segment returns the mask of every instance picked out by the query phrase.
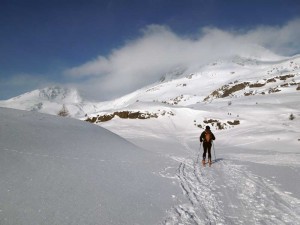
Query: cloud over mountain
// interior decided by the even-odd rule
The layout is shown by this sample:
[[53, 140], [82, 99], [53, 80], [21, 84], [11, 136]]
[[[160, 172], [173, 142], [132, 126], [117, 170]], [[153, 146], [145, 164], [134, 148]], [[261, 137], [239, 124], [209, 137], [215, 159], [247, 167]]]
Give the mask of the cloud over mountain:
[[257, 27], [250, 30], [226, 30], [210, 27], [206, 27], [200, 30], [198, 34], [191, 37], [178, 35], [167, 27], [158, 25], [150, 25], [141, 31], [141, 36], [136, 39], [128, 41], [121, 48], [115, 49], [107, 56], [101, 55], [94, 59], [76, 67], [71, 68], [65, 71], [65, 74], [75, 78], [80, 78], [85, 81], [78, 86], [90, 95], [106, 97], [114, 97], [156, 81], [163, 75], [169, 71], [177, 67], [184, 67], [190, 69], [190, 72], [197, 67], [217, 59], [230, 57], [236, 55], [247, 57], [253, 57], [262, 59], [278, 59], [278, 55], [290, 55], [299, 53], [300, 45], [298, 41], [300, 37], [300, 19], [296, 19], [280, 27], [262, 26]]

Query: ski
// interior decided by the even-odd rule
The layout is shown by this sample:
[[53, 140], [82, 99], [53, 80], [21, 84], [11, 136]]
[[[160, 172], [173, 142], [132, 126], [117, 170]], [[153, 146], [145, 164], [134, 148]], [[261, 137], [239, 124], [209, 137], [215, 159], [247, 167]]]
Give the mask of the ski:
[[212, 166], [213, 162], [212, 161], [208, 162], [210, 161], [206, 162], [203, 160], [202, 161], [202, 166], [205, 167], [206, 167], [206, 164], [208, 164], [210, 168]]

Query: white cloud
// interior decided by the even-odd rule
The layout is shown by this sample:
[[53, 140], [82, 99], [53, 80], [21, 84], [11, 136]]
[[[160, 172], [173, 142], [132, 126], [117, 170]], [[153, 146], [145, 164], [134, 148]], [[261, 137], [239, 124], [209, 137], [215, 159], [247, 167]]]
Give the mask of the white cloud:
[[285, 25], [280, 27], [279, 26], [273, 27], [265, 26], [261, 26], [253, 30], [249, 31], [245, 34], [240, 36], [247, 41], [251, 41], [263, 46], [279, 54], [285, 55], [289, 55], [298, 54], [300, 50], [300, 44], [299, 40], [300, 36], [300, 19], [296, 19], [291, 21]]
[[287, 55], [299, 53], [300, 49], [299, 38], [300, 40], [300, 19], [296, 19], [280, 27], [260, 26], [254, 29], [246, 31], [237, 31], [235, 30], [227, 31], [215, 28], [203, 28], [196, 37], [186, 37], [178, 35], [165, 26], [151, 25], [145, 28], [142, 32], [141, 36], [134, 40], [127, 42], [123, 47], [113, 50], [109, 56], [100, 56], [95, 59], [84, 64], [67, 70], [65, 73], [71, 76], [76, 77], [85, 78], [85, 81], [80, 88], [85, 90], [95, 97], [102, 98], [114, 97], [136, 89], [148, 84], [156, 81], [165, 73], [179, 66], [191, 68], [204, 64], [218, 58], [229, 57], [233, 55], [237, 55], [250, 57], [271, 58], [276, 58], [276, 54], [283, 55]]

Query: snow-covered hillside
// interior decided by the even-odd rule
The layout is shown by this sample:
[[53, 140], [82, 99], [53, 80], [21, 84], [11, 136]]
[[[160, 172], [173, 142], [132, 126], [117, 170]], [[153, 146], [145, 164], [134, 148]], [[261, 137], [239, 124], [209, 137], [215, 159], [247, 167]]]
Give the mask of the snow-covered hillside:
[[[177, 74], [172, 76], [166, 75], [167, 79], [152, 85], [145, 87], [120, 98], [111, 101], [100, 103], [90, 111], [85, 111], [89, 116], [100, 115], [104, 112], [110, 111], [121, 110], [129, 106], [134, 105], [139, 102], [146, 103], [162, 103], [166, 105], [181, 106], [188, 107], [198, 103], [206, 102], [210, 102], [218, 98], [223, 98], [229, 100], [235, 98], [257, 95], [267, 95], [280, 92], [284, 93], [288, 92], [299, 93], [300, 87], [300, 55], [289, 58], [285, 58], [275, 61], [263, 61], [255, 59], [238, 57], [237, 56], [230, 59], [219, 60], [199, 68], [193, 73], [184, 73], [184, 70]], [[95, 112], [92, 110], [98, 110]]]
[[[195, 74], [190, 74], [149, 87], [144, 88], [114, 101], [111, 108], [107, 108], [90, 116], [90, 121], [106, 128], [116, 133], [139, 146], [164, 155], [178, 162], [177, 167], [168, 167], [162, 175], [171, 178], [177, 175], [174, 180], [178, 181], [186, 200], [181, 200], [171, 209], [163, 224], [300, 224], [300, 194], [299, 190], [300, 154], [300, 93], [299, 89], [300, 75], [300, 57], [296, 57], [274, 62], [266, 62], [236, 58], [230, 62], [226, 61], [220, 61], [208, 65]], [[198, 139], [200, 134], [206, 125], [210, 125], [217, 138], [214, 144], [213, 154], [216, 161], [212, 168], [204, 168], [200, 165], [202, 154]]]
[[[145, 150], [150, 157], [142, 150], [142, 164], [137, 170], [153, 171], [154, 179], [159, 179], [156, 184], [160, 186], [166, 182], [163, 197], [159, 204], [166, 203], [157, 207], [165, 213], [163, 217], [155, 211], [156, 218], [162, 218], [158, 223], [165, 224], [247, 224], [300, 224], [300, 193], [299, 189], [300, 155], [300, 55], [292, 57], [269, 60], [238, 57], [216, 61], [198, 68], [191, 74], [187, 68], [179, 68], [169, 73], [160, 81], [112, 101], [81, 104], [81, 113], [70, 113], [74, 117], [94, 123], [115, 133]], [[217, 138], [213, 146], [213, 155], [214, 163], [211, 168], [201, 167], [202, 150], [199, 144], [199, 135], [208, 124]], [[150, 224], [154, 221], [146, 218], [141, 224]], [[18, 105], [17, 101], [13, 100], [7, 106]], [[109, 213], [115, 216], [115, 210], [111, 206]], [[174, 202], [168, 207], [170, 195]], [[128, 160], [135, 157], [130, 153]], [[135, 174], [135, 168], [128, 172]], [[119, 183], [119, 176], [113, 173]], [[112, 153], [106, 150], [107, 157]], [[151, 208], [148, 215], [153, 213]], [[125, 224], [130, 220], [124, 219]], [[77, 141], [74, 146], [80, 145]], [[88, 130], [83, 131], [89, 135]], [[122, 155], [127, 153], [117, 152]], [[178, 193], [179, 188], [182, 192]]]
[[32, 91], [10, 99], [5, 101], [0, 101], [0, 106], [9, 108], [22, 109], [20, 110], [34, 111], [53, 115], [57, 115], [63, 107], [67, 110], [71, 117], [81, 117], [85, 115], [85, 111], [95, 111], [95, 104], [91, 102], [87, 102], [82, 99], [80, 95], [76, 89], [66, 88], [56, 86], [46, 88]]
[[78, 120], [55, 117], [43, 114], [0, 108], [0, 169], [1, 173], [0, 186], [0, 225], [27, 225], [54, 224], [67, 225], [92, 224], [129, 224], [158, 224], [165, 216], [165, 209], [170, 208], [173, 203], [171, 193], [175, 194], [180, 189], [169, 180], [162, 177], [158, 174], [165, 166], [165, 158], [138, 148], [120, 137], [102, 128]]
[[264, 61], [251, 58], [235, 57], [228, 59], [215, 61], [207, 65], [200, 67], [192, 73], [186, 73], [191, 69], [181, 68], [177, 68], [164, 76], [161, 81], [138, 90], [120, 98], [111, 101], [101, 102], [91, 102], [82, 99], [76, 90], [58, 87], [51, 87], [33, 91], [5, 101], [0, 101], [0, 106], [4, 107], [35, 111], [56, 115], [62, 108], [65, 105], [71, 116], [77, 118], [83, 118], [86, 114], [89, 116], [103, 114], [103, 112], [121, 110], [138, 102], [155, 102], [169, 105], [186, 106], [190, 106], [204, 101], [209, 102], [217, 98], [224, 98], [228, 99], [254, 95], [267, 95], [280, 92], [299, 92], [300, 88], [300, 55], [293, 56], [295, 57], [277, 59], [277, 61]]

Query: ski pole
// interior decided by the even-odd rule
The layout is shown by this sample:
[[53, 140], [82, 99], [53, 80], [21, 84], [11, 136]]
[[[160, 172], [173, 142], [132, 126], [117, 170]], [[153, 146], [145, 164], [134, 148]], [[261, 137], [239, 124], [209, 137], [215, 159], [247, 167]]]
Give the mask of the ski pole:
[[213, 147], [215, 159], [215, 163], [216, 161], [216, 155], [215, 151], [214, 142], [211, 143], [213, 143]]

